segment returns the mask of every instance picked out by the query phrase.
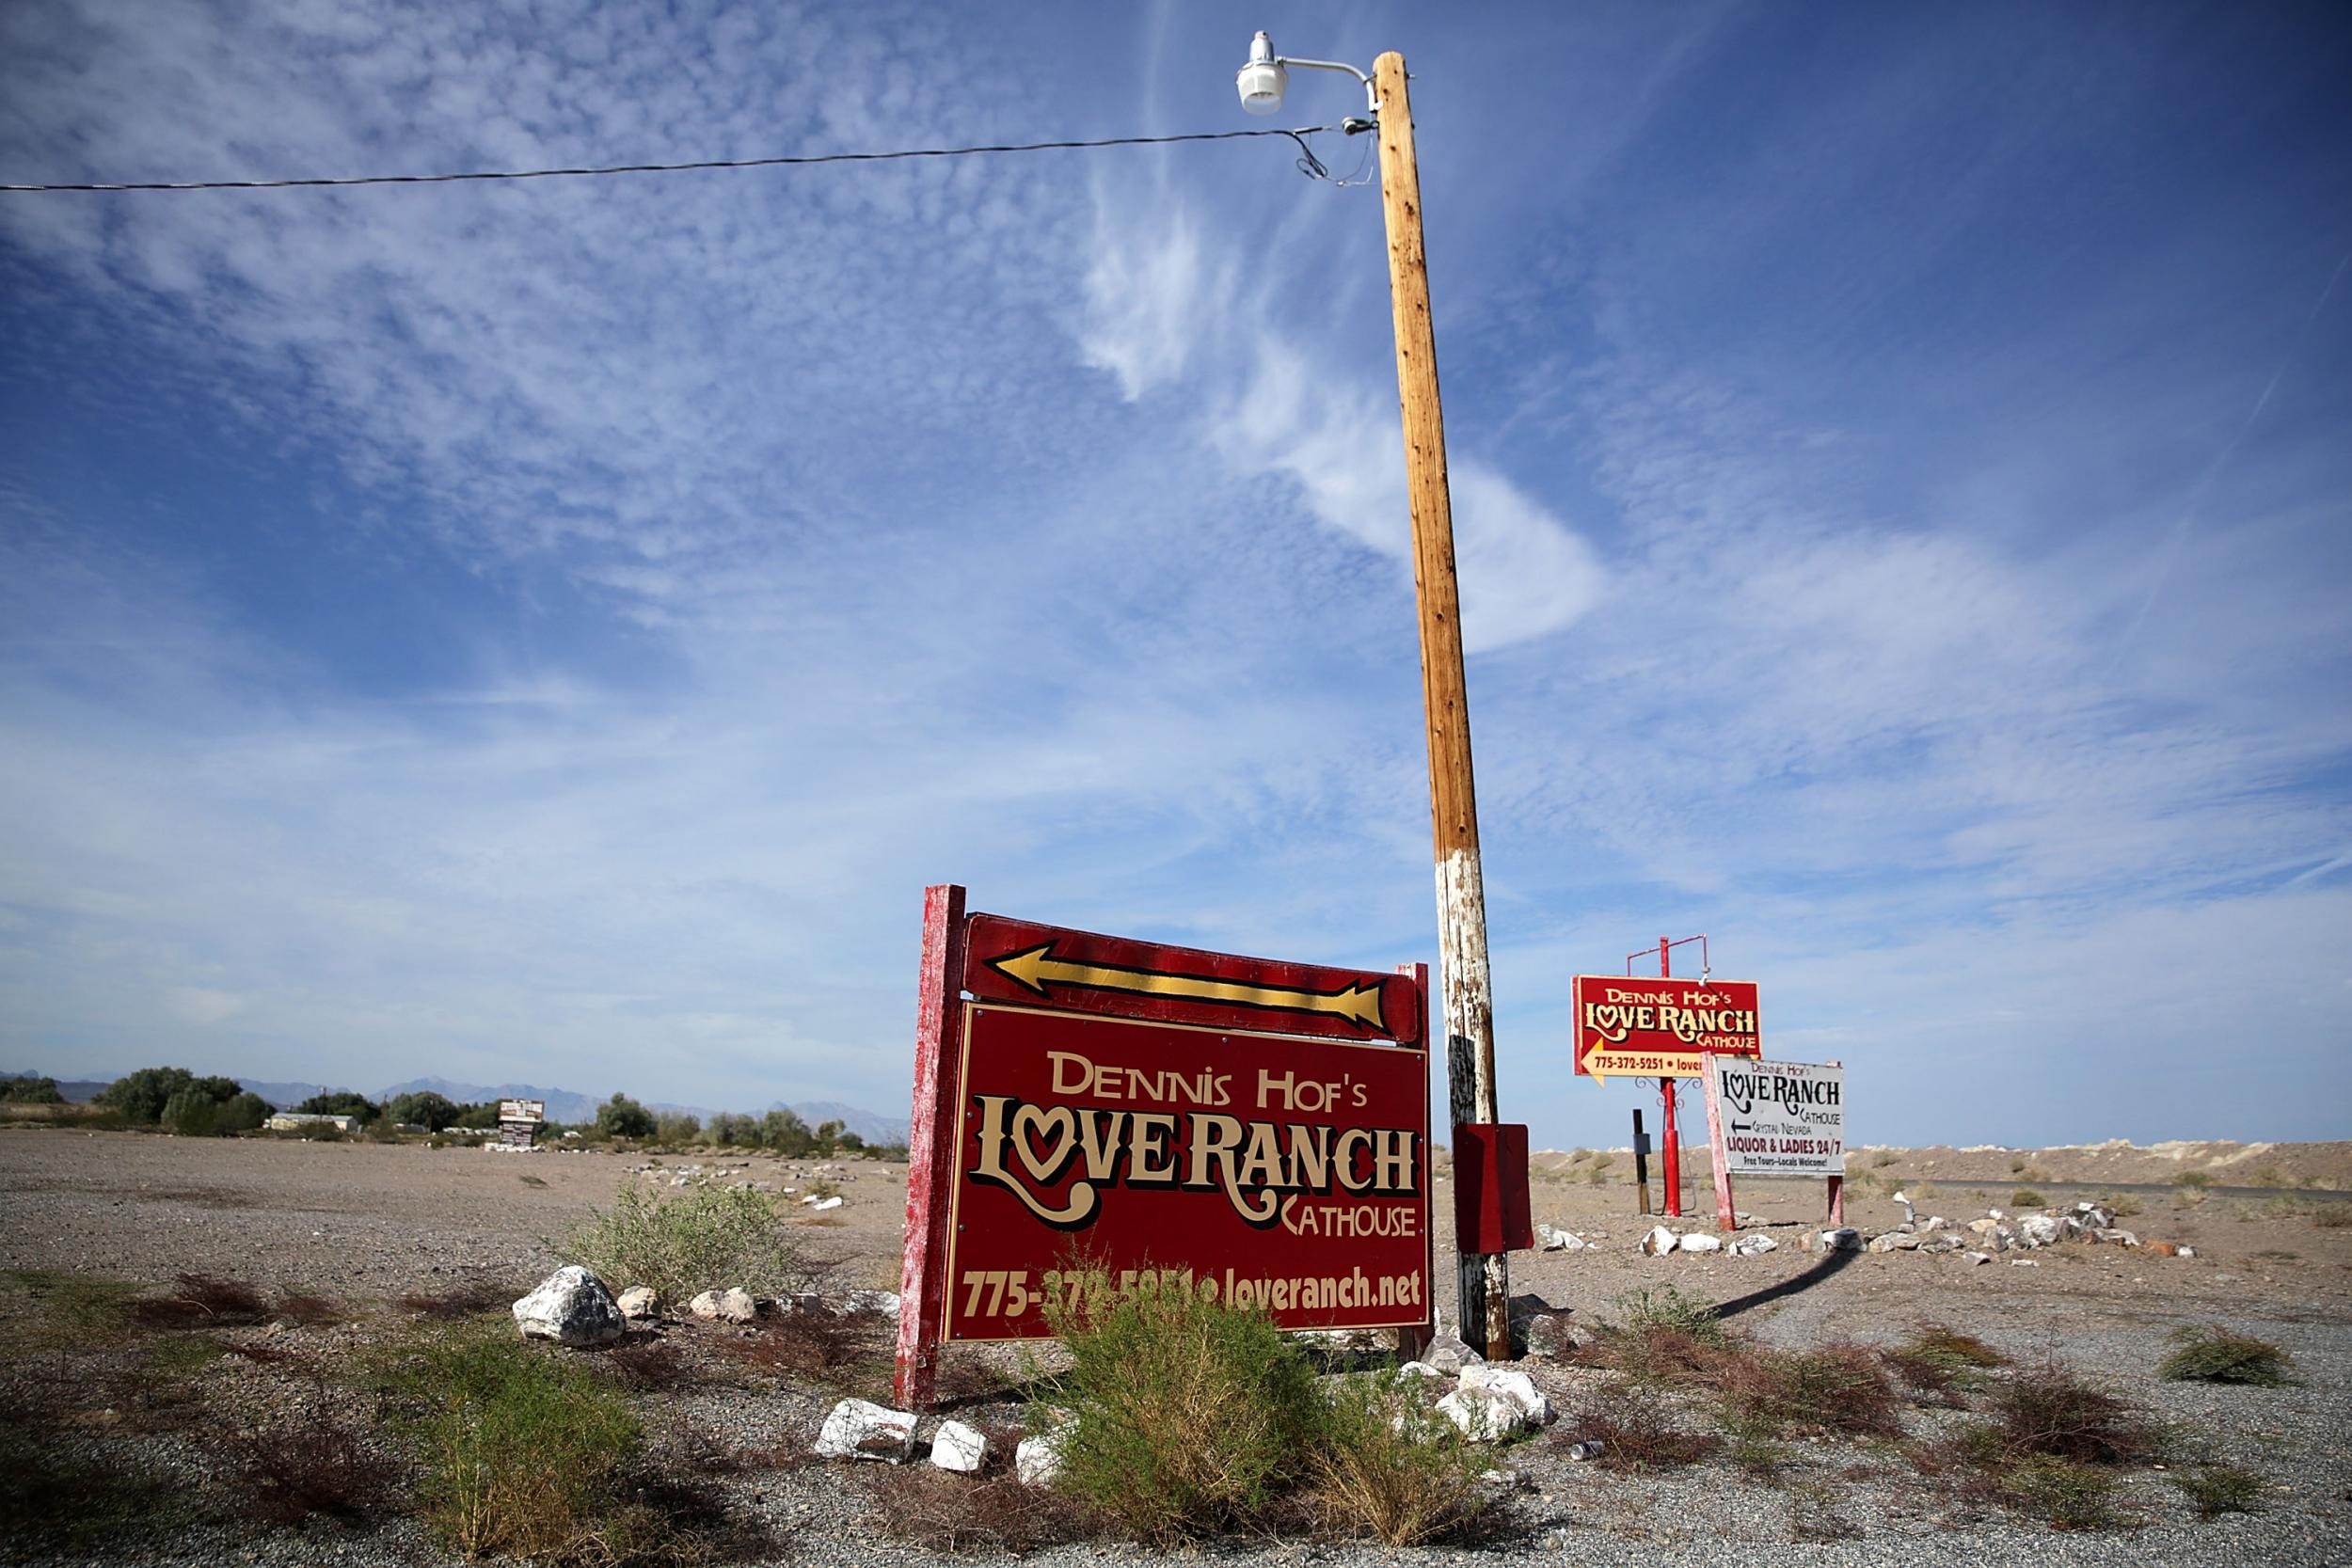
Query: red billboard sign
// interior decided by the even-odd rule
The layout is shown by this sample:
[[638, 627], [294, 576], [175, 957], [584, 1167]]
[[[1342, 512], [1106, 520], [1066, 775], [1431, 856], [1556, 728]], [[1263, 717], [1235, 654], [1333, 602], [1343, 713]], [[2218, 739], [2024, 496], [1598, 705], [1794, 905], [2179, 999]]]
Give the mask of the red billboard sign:
[[1756, 982], [1577, 975], [1572, 983], [1575, 1072], [1605, 1080], [1608, 1076], [1700, 1076], [1704, 1053], [1756, 1057], [1761, 1053]]
[[1184, 1281], [1206, 1295], [1264, 1308], [1283, 1327], [1376, 1327], [1418, 1324], [1428, 1318], [1427, 1060], [1420, 1051], [1191, 1028], [973, 1004], [965, 1007], [961, 1121], [954, 1169], [945, 1338], [952, 1342], [1049, 1336], [1043, 1305], [1081, 1272], [1121, 1285], [1145, 1275]]
[[1421, 1327], [1430, 1323], [1428, 1006], [1426, 968], [1388, 974], [1168, 946], [962, 911], [962, 890], [944, 885], [928, 892], [898, 1367], [898, 1397], [910, 1407], [930, 1402], [941, 1344], [1050, 1336], [1047, 1306], [1083, 1281], [1122, 1291], [1147, 1279], [1264, 1310], [1284, 1328]]

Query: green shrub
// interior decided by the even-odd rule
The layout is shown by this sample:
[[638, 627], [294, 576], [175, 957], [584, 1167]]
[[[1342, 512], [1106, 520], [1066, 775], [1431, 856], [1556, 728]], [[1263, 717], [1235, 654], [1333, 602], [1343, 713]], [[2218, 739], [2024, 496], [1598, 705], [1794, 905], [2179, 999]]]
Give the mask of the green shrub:
[[2022, 1460], [2003, 1480], [2002, 1490], [2011, 1507], [2044, 1517], [2054, 1529], [2074, 1530], [2107, 1528], [2121, 1522], [2111, 1504], [2117, 1483], [2113, 1475], [2087, 1465], [2039, 1453]]
[[2201, 1517], [2209, 1519], [2224, 1513], [2253, 1513], [2265, 1488], [2260, 1477], [2228, 1465], [2215, 1463], [2171, 1472], [2173, 1481], [2195, 1505]]
[[667, 1299], [683, 1300], [705, 1290], [740, 1287], [759, 1296], [810, 1290], [822, 1276], [826, 1265], [812, 1257], [772, 1196], [748, 1189], [710, 1185], [689, 1188], [664, 1199], [642, 1184], [621, 1188], [612, 1206], [569, 1232], [556, 1246], [564, 1258], [592, 1269], [616, 1291], [632, 1285], [651, 1285]]
[[2174, 1186], [2202, 1191], [2215, 1185], [2215, 1179], [2209, 1172], [2202, 1170], [2185, 1170], [2174, 1178]]
[[0, 1079], [0, 1102], [58, 1104], [65, 1101], [53, 1077], [29, 1074], [13, 1074]]
[[391, 1099], [383, 1109], [382, 1119], [394, 1123], [421, 1126], [433, 1132], [438, 1132], [455, 1123], [464, 1109], [437, 1091], [426, 1090], [402, 1094]]
[[301, 1114], [334, 1115], [351, 1116], [363, 1125], [379, 1118], [384, 1109], [358, 1093], [345, 1090], [326, 1092], [307, 1099], [294, 1109]]
[[2039, 1209], [2046, 1206], [2046, 1199], [2041, 1192], [2027, 1188], [2020, 1188], [2012, 1193], [2010, 1199], [2011, 1206], [2020, 1209]]
[[2344, 1228], [2352, 1226], [2352, 1204], [2329, 1200], [2316, 1205], [2311, 1214], [2312, 1224], [2318, 1228]]
[[1724, 1328], [1713, 1305], [1683, 1295], [1674, 1284], [1668, 1284], [1652, 1289], [1644, 1289], [1613, 1298], [1612, 1304], [1623, 1314], [1622, 1332], [1636, 1334], [1665, 1331], [1687, 1336], [1705, 1344], [1719, 1345], [1724, 1341]]
[[657, 1119], [651, 1112], [629, 1097], [617, 1092], [596, 1112], [596, 1124], [597, 1132], [607, 1136], [642, 1139], [652, 1136], [657, 1130]]
[[1486, 1465], [1450, 1420], [1428, 1406], [1419, 1375], [1373, 1374], [1338, 1380], [1315, 1444], [1311, 1476], [1326, 1527], [1346, 1533], [1368, 1532], [1392, 1546], [1422, 1544], [1459, 1531], [1485, 1505], [1478, 1478]]
[[1031, 1428], [1055, 1431], [1061, 1467], [1057, 1484], [1143, 1540], [1158, 1543], [1247, 1523], [1308, 1479], [1328, 1415], [1312, 1368], [1302, 1352], [1262, 1313], [1231, 1307], [1183, 1287], [1147, 1284], [1114, 1300], [1105, 1281], [1066, 1292], [1048, 1304], [1048, 1318], [1068, 1352], [1070, 1365], [1049, 1383]]
[[402, 1425], [421, 1465], [419, 1495], [424, 1517], [445, 1544], [466, 1555], [593, 1555], [610, 1560], [628, 1555], [611, 1548], [628, 1528], [623, 1482], [640, 1452], [641, 1431], [625, 1397], [561, 1353], [533, 1347], [497, 1330], [453, 1333], [437, 1338], [400, 1369], [394, 1390], [408, 1408]]
[[2177, 1347], [2159, 1364], [2159, 1375], [2166, 1380], [2274, 1386], [2285, 1383], [2292, 1357], [2274, 1344], [2214, 1326], [2201, 1328], [2184, 1327], [2171, 1334]]
[[1886, 1366], [1915, 1393], [1957, 1403], [1959, 1395], [1979, 1385], [1981, 1370], [2007, 1364], [2008, 1358], [1978, 1338], [1937, 1324], [1925, 1324], [1914, 1330], [1901, 1344], [1885, 1353]]

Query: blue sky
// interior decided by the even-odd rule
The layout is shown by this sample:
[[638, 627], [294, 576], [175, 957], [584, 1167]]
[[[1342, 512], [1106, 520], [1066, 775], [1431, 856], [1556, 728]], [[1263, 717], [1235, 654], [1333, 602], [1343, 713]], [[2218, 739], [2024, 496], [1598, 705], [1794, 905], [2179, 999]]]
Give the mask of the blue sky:
[[[922, 885], [961, 880], [980, 910], [1215, 947], [1379, 967], [1434, 953], [1425, 769], [1379, 194], [1302, 180], [1283, 142], [1243, 142], [913, 164], [360, 191], [0, 197], [0, 1065], [101, 1075], [160, 1060], [267, 1079], [531, 1081], [713, 1105], [827, 1097], [904, 1114]], [[1505, 1113], [1548, 1146], [1621, 1140], [1638, 1087], [1570, 1078], [1568, 982], [1664, 935], [1709, 934], [1717, 974], [1759, 981], [1771, 1053], [1849, 1063], [1857, 1142], [2352, 1137], [2341, 1076], [2352, 1040], [2352, 27], [2333, 6], [714, 6], [26, 3], [0, 14], [0, 179], [175, 179], [661, 160], [1242, 128], [1231, 80], [1257, 26], [1296, 55], [1411, 61], [1461, 555]], [[1361, 105], [1345, 80], [1296, 73], [1281, 123], [1328, 123]], [[1329, 135], [1319, 150], [1344, 176], [1367, 148]]]

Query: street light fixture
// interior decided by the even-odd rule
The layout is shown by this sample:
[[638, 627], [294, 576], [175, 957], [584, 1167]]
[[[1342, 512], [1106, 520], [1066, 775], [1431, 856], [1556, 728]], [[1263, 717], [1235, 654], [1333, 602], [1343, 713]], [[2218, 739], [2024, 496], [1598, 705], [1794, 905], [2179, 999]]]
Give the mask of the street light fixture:
[[[1451, 1125], [1497, 1123], [1491, 990], [1450, 498], [1406, 61], [1394, 51], [1378, 55], [1371, 75], [1344, 63], [1279, 56], [1262, 30], [1235, 81], [1246, 112], [1263, 116], [1281, 106], [1290, 66], [1347, 72], [1363, 84], [1378, 136], [1424, 687]], [[1509, 1356], [1507, 1254], [1470, 1253], [1457, 1236], [1460, 1337], [1497, 1359]]]
[[1261, 117], [1271, 115], [1281, 107], [1287, 86], [1287, 68], [1292, 66], [1340, 71], [1355, 76], [1366, 89], [1368, 112], [1377, 114], [1378, 99], [1373, 77], [1346, 63], [1280, 56], [1274, 54], [1269, 34], [1263, 30], [1254, 35], [1248, 61], [1237, 73], [1237, 87], [1245, 112]]

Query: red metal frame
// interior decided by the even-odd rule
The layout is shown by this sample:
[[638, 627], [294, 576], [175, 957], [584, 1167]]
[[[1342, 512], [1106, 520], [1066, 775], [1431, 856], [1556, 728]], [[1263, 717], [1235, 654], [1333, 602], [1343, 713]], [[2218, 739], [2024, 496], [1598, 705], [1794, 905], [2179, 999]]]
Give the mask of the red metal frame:
[[[1664, 1149], [1662, 1162], [1663, 1212], [1669, 1217], [1682, 1217], [1679, 1140], [1677, 1120], [1678, 1085], [1673, 1076], [1661, 1076], [1659, 1082], [1662, 1111]], [[1719, 1229], [1734, 1229], [1735, 1216], [1724, 1146], [1720, 1114], [1712, 1089], [1711, 1077], [1702, 1074], [1706, 1083], [1710, 1148], [1714, 1169]], [[1661, 936], [1655, 946], [1661, 978], [1671, 978], [1671, 949], [1696, 941], [1702, 947], [1702, 980], [1711, 974], [1706, 932], [1675, 941]], [[1643, 948], [1626, 956], [1626, 974], [1632, 975], [1634, 959], [1645, 957], [1650, 949]]]
[[965, 955], [965, 890], [956, 884], [927, 887], [918, 997], [914, 1085], [910, 1127], [907, 1214], [902, 1256], [901, 1300], [894, 1373], [894, 1389], [900, 1408], [927, 1409], [934, 1402], [938, 1354], [944, 1321], [948, 1211], [944, 1188], [956, 1136], [954, 1119], [962, 1095], [957, 1078], [961, 1058], [962, 1010], [960, 1005]]
[[[926, 889], [900, 1311], [893, 1386], [901, 1408], [926, 1410], [935, 1403], [938, 1361], [946, 1328], [956, 1156], [962, 1135], [965, 995], [995, 1005], [1012, 1003], [1197, 1027], [1241, 1029], [1375, 1045], [1391, 1042], [1420, 1054], [1426, 1085], [1430, 974], [1426, 964], [1402, 965], [1391, 975], [1168, 947], [966, 911], [964, 888], [944, 883]], [[1399, 1330], [1403, 1349], [1415, 1352], [1430, 1337], [1433, 1320]], [[1434, 1282], [1434, 1242], [1424, 1222], [1423, 1269]], [[1429, 1113], [1424, 1087], [1422, 1114], [1425, 1140]], [[1429, 1198], [1425, 1163], [1422, 1204]], [[1435, 1307], [1426, 1282], [1422, 1297]]]

